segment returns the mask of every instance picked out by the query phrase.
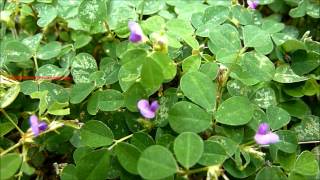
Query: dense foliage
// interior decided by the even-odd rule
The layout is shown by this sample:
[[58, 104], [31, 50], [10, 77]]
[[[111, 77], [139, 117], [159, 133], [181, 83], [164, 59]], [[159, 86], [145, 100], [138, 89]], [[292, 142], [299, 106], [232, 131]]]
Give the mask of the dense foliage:
[[60, 179], [64, 180], [143, 179], [221, 179], [296, 180], [319, 179], [320, 135], [320, 69], [319, 0], [256, 0], [252, 1], [236, 0], [2, 0], [1, 5], [0, 109], [0, 179]]

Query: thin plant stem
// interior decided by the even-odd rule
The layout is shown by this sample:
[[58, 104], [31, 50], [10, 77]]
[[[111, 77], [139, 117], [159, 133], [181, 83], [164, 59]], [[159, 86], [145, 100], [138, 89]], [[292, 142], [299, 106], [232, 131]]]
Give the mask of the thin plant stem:
[[14, 122], [11, 118], [6, 112], [4, 109], [0, 109], [0, 110], [6, 117], [15, 127], [20, 133], [20, 134], [24, 134], [24, 132], [18, 127], [16, 123], [14, 123]]
[[33, 57], [33, 58], [36, 70], [36, 73], [38, 71], [38, 67], [37, 58], [35, 54]]
[[133, 135], [134, 134], [130, 134], [130, 135], [124, 137], [118, 140], [114, 140], [114, 142], [108, 149], [108, 150], [112, 150], [117, 144], [131, 138]]
[[[130, 134], [130, 135], [124, 137], [119, 139], [120, 140], [114, 140], [114, 142], [108, 149], [108, 150], [112, 150], [117, 144], [131, 138], [133, 135], [134, 134]], [[148, 129], [143, 129], [139, 131], [137, 132], [143, 132], [147, 130]]]
[[141, 11], [140, 14], [139, 21], [141, 24], [142, 18], [143, 20], [143, 15], [145, 3], [145, 0], [143, 0], [142, 3]]
[[6, 154], [16, 148], [20, 146], [22, 143], [20, 140], [19, 142], [7, 149], [0, 154], [0, 157]]
[[309, 144], [320, 143], [320, 140], [315, 140], [317, 141], [303, 141], [297, 143], [299, 144]]
[[111, 34], [111, 31], [107, 21], [104, 21], [103, 23], [106, 29], [107, 29], [107, 33], [110, 34]]

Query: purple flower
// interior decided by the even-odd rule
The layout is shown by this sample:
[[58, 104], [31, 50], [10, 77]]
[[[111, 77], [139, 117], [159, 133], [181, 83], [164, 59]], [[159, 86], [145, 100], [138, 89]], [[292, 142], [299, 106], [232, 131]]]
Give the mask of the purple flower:
[[36, 115], [32, 115], [31, 117], [30, 115], [29, 122], [29, 123], [31, 127], [32, 133], [33, 131], [34, 136], [37, 136], [42, 132], [46, 130], [48, 126], [47, 125], [45, 122], [38, 121], [38, 117]]
[[139, 101], [137, 105], [140, 112], [142, 116], [144, 116], [146, 118], [150, 119], [155, 117], [157, 109], [159, 108], [159, 105], [157, 101], [153, 101], [150, 105], [148, 100], [143, 99]]
[[255, 135], [254, 138], [257, 144], [265, 145], [269, 144], [273, 144], [279, 142], [279, 137], [278, 135], [274, 133], [269, 131], [269, 125], [266, 123], [261, 123], [259, 126], [258, 130]]
[[142, 30], [139, 24], [133, 21], [129, 21], [128, 24], [129, 29], [131, 33], [130, 32], [129, 40], [134, 43], [137, 43], [142, 41], [144, 37], [143, 31]]
[[259, 4], [259, 0], [248, 0], [247, 3], [249, 8], [254, 9], [256, 9]]

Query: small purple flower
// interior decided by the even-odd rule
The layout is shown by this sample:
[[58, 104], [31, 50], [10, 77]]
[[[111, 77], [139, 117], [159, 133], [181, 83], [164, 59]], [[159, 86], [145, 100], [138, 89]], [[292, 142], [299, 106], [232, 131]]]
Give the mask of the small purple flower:
[[257, 144], [265, 145], [269, 144], [273, 144], [279, 142], [279, 137], [278, 135], [274, 133], [269, 131], [269, 125], [266, 123], [261, 123], [259, 126], [258, 130], [255, 135], [254, 138]]
[[254, 9], [256, 9], [259, 4], [259, 0], [248, 0], [247, 3], [249, 8]]
[[133, 21], [129, 21], [128, 24], [129, 29], [131, 33], [130, 32], [129, 40], [134, 43], [137, 43], [142, 41], [144, 37], [143, 31], [142, 30], [139, 24]]
[[137, 105], [140, 112], [142, 116], [144, 116], [146, 118], [151, 119], [155, 117], [157, 109], [159, 108], [159, 105], [157, 101], [153, 101], [150, 105], [148, 100], [143, 99], [139, 101]]
[[38, 117], [36, 115], [32, 115], [31, 117], [30, 115], [29, 122], [29, 123], [31, 127], [32, 133], [33, 131], [34, 136], [37, 136], [42, 132], [46, 130], [48, 126], [47, 125], [45, 122], [38, 121]]

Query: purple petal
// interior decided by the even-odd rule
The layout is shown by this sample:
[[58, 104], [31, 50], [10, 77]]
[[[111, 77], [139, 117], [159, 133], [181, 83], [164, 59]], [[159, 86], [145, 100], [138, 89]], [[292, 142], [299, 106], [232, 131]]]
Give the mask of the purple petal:
[[143, 32], [139, 24], [133, 21], [129, 21], [128, 24], [129, 29], [131, 33], [129, 39], [130, 41], [135, 43], [141, 41], [143, 37]]
[[154, 112], [156, 112], [159, 107], [158, 101], [153, 101], [150, 106], [150, 110]]
[[137, 106], [139, 110], [144, 109], [149, 109], [149, 105], [150, 107], [149, 102], [150, 101], [143, 99], [141, 100], [139, 100], [137, 104]]
[[39, 124], [38, 119], [36, 115], [32, 115], [31, 117], [30, 115], [29, 121], [31, 128], [32, 131], [35, 136], [37, 136], [39, 133]]
[[40, 123], [38, 127], [41, 132], [46, 130], [48, 126], [47, 123], [43, 122], [40, 122]]
[[266, 123], [261, 123], [258, 128], [258, 129], [257, 133], [263, 135], [267, 134], [267, 133], [269, 130], [269, 125]]
[[155, 112], [154, 112], [149, 109], [144, 109], [140, 110], [141, 115], [145, 117], [146, 118], [151, 119], [155, 117]]
[[248, 3], [248, 7], [252, 9], [256, 9], [259, 3], [259, 1], [257, 0], [248, 0], [247, 3]]
[[267, 134], [265, 135], [268, 136], [269, 140], [269, 144], [273, 144], [279, 142], [280, 140], [279, 141], [279, 137], [276, 133], [270, 132]]
[[279, 136], [277, 134], [270, 132], [264, 135], [258, 134], [256, 134], [254, 138], [257, 144], [265, 145], [270, 144], [276, 143], [279, 142]]
[[132, 42], [136, 43], [142, 40], [142, 36], [135, 33], [131, 33], [129, 37], [129, 40]]
[[140, 112], [142, 116], [144, 116], [146, 118], [150, 119], [155, 117], [155, 112], [152, 111], [150, 107], [149, 102], [148, 100], [143, 99], [139, 101], [137, 105]]

